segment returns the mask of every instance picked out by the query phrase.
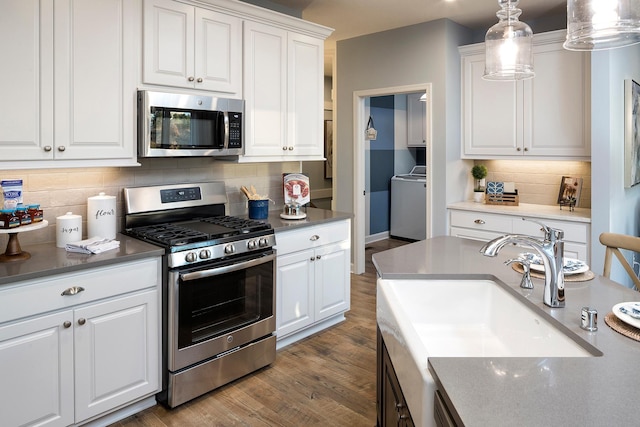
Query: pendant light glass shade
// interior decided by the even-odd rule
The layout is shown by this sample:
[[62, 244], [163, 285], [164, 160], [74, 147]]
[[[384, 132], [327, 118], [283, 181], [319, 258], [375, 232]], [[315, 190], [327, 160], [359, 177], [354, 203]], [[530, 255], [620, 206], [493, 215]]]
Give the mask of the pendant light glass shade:
[[640, 1], [636, 0], [567, 0], [567, 37], [563, 47], [569, 50], [599, 50], [617, 48], [640, 43]]
[[496, 14], [499, 19], [498, 23], [493, 26], [487, 31], [485, 39], [485, 71], [483, 78], [487, 80], [520, 80], [534, 77], [532, 45], [533, 32], [527, 24], [517, 20], [522, 11], [517, 8], [519, 0], [497, 0], [501, 9]]

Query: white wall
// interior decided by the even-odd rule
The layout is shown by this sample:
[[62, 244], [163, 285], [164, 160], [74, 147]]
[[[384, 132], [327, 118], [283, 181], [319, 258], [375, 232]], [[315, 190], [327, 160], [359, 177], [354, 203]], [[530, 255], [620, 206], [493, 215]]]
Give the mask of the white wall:
[[[604, 254], [604, 248], [598, 241], [599, 234], [606, 231], [637, 236], [640, 235], [640, 185], [628, 189], [624, 189], [624, 79], [634, 79], [640, 82], [640, 46], [637, 45], [608, 51], [592, 52], [591, 85], [592, 125], [592, 270], [598, 273], [602, 273]], [[618, 263], [614, 260], [611, 279], [630, 286], [630, 281]]]
[[467, 181], [468, 169], [460, 159], [460, 62], [457, 46], [471, 42], [471, 31], [451, 21], [443, 19], [341, 41], [337, 42], [336, 78], [334, 84], [337, 119], [336, 130], [337, 149], [336, 158], [336, 178], [339, 185], [335, 194], [336, 210], [354, 213], [353, 97], [355, 91], [429, 83], [433, 84], [433, 175], [434, 185], [433, 204], [434, 208], [433, 225], [433, 235], [446, 235], [446, 200], [461, 200]]

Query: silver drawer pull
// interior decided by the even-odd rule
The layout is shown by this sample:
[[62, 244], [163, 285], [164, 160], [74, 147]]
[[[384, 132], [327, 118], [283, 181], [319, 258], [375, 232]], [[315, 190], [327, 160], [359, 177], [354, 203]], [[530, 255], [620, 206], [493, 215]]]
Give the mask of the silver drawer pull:
[[85, 290], [83, 287], [75, 286], [74, 286], [65, 290], [60, 294], [63, 296], [68, 296], [75, 295]]
[[313, 241], [317, 241], [320, 237], [318, 235], [314, 235], [310, 237], [310, 240]]
[[476, 224], [483, 225], [485, 224], [485, 221], [481, 219], [477, 219], [473, 222]]

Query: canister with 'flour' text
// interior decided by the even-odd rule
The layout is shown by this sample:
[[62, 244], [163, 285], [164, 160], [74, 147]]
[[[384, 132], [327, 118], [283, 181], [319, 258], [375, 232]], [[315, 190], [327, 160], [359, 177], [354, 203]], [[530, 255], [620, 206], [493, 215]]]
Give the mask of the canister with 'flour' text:
[[115, 239], [116, 235], [116, 197], [107, 195], [103, 191], [97, 196], [89, 197], [87, 201], [87, 238], [100, 237], [110, 239]]

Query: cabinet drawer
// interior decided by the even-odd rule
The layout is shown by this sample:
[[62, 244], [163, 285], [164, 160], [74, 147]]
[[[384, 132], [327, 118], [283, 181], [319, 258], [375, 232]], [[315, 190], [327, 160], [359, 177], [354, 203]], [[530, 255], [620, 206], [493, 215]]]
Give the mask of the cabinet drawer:
[[[112, 266], [89, 269], [73, 273], [55, 275], [37, 280], [19, 282], [14, 285], [3, 287], [0, 291], [0, 323], [65, 308], [147, 288], [158, 286], [161, 282], [161, 258], [157, 257], [138, 261], [118, 264]], [[85, 290], [74, 295], [63, 296], [62, 291], [75, 286]]]
[[[564, 240], [567, 241], [587, 244], [588, 240], [590, 225], [585, 223], [569, 222], [565, 221], [541, 220], [530, 218], [536, 220], [552, 228], [560, 229], [564, 231]], [[513, 232], [517, 234], [521, 234], [542, 237], [545, 236], [539, 224], [529, 221], [524, 221], [514, 216], [513, 223]]]
[[350, 224], [349, 220], [344, 220], [316, 226], [305, 227], [296, 230], [276, 232], [276, 248], [279, 256], [281, 255], [307, 249], [313, 248], [350, 239]]
[[512, 222], [511, 217], [500, 215], [489, 214], [477, 212], [460, 211], [456, 210], [451, 210], [450, 223], [451, 227], [455, 227], [497, 232], [501, 234], [512, 233]]

